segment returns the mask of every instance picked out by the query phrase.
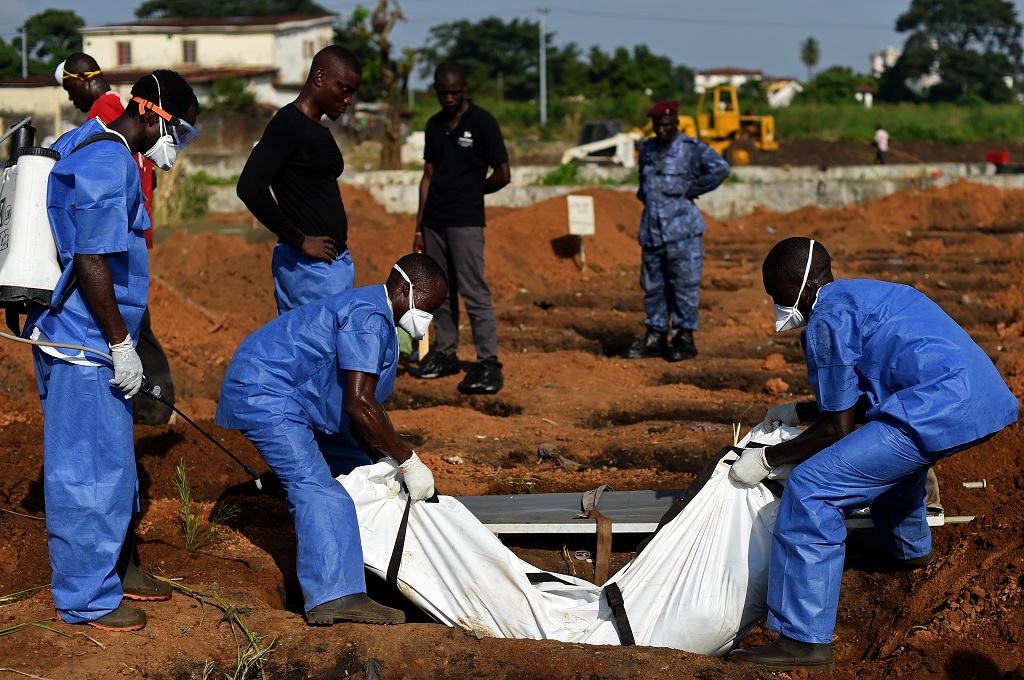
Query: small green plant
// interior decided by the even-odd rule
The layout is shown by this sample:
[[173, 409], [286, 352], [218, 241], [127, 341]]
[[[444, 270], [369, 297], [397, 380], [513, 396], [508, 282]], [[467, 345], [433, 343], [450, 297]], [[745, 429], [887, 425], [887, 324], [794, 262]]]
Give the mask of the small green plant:
[[211, 192], [209, 186], [198, 178], [195, 173], [191, 173], [187, 159], [179, 157], [169, 172], [160, 174], [153, 200], [154, 222], [160, 226], [183, 221], [199, 219], [205, 216], [209, 211], [208, 203]]
[[557, 169], [549, 172], [536, 180], [535, 185], [553, 186], [554, 185], [575, 185], [580, 183], [578, 179], [578, 165], [574, 163], [561, 164]]
[[536, 478], [525, 476], [509, 476], [500, 478], [488, 485], [487, 489], [504, 493], [521, 494], [531, 494], [536, 493], [536, 486], [538, 481]]
[[211, 175], [204, 170], [199, 170], [191, 176], [197, 183], [208, 186], [233, 186], [237, 184], [239, 175], [235, 175], [228, 177], [220, 177]]
[[224, 539], [222, 530], [225, 525], [240, 514], [240, 508], [233, 504], [222, 504], [214, 512], [208, 525], [204, 528], [202, 521], [202, 510], [203, 504], [193, 500], [191, 487], [188, 480], [184, 459], [181, 459], [176, 469], [176, 477], [174, 483], [179, 495], [180, 509], [186, 550], [194, 551], [210, 543], [219, 543]]
[[[219, 623], [228, 622], [236, 650], [235, 668], [220, 668], [211, 659], [205, 662], [202, 671], [203, 680], [214, 678], [224, 678], [224, 680], [246, 680], [253, 677], [258, 673], [262, 678], [266, 679], [265, 661], [277, 648], [276, 639], [265, 647], [261, 646], [265, 639], [263, 635], [249, 630], [242, 618], [249, 612], [227, 603], [216, 591], [218, 587], [215, 582], [212, 587], [213, 592], [201, 592], [162, 578], [176, 590], [198, 601], [202, 612], [200, 626], [205, 619], [205, 608], [208, 603], [225, 613]], [[239, 631], [244, 639], [239, 639]]]

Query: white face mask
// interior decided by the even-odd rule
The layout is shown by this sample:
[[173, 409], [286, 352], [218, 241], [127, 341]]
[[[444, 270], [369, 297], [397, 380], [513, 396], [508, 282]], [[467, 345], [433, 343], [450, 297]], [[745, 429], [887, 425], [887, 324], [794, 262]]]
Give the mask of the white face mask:
[[[168, 172], [175, 162], [178, 150], [175, 140], [164, 120], [161, 116], [160, 123], [161, 135], [153, 146], [143, 154], [148, 159], [161, 169]], [[153, 77], [157, 84], [158, 98], [157, 106], [162, 109], [162, 97], [159, 79], [154, 74]]]
[[160, 119], [161, 135], [153, 146], [148, 150], [143, 155], [161, 169], [165, 171], [169, 171], [176, 160], [178, 149], [173, 137], [166, 128], [164, 120]]
[[432, 321], [433, 315], [423, 310], [417, 309], [415, 305], [413, 286], [412, 282], [403, 270], [396, 264], [393, 268], [398, 271], [405, 281], [409, 284], [410, 288], [409, 296], [410, 308], [402, 316], [398, 323], [399, 327], [406, 331], [412, 338], [418, 340], [423, 338], [429, 326]]
[[806, 320], [803, 315], [797, 307], [807, 282], [812, 262], [814, 240], [811, 240], [808, 257], [802, 282], [794, 306], [785, 306], [774, 303], [774, 311], [776, 320], [775, 327], [776, 332], [781, 332], [800, 328], [806, 325]]

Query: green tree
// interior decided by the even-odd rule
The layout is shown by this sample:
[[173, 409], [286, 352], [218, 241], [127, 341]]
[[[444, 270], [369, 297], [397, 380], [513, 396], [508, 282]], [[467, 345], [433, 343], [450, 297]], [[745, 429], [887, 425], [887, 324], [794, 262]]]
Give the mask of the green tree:
[[828, 104], [847, 103], [854, 101], [854, 89], [866, 81], [865, 77], [855, 73], [849, 67], [833, 66], [818, 73], [813, 84], [813, 90], [818, 101]]
[[147, 0], [134, 10], [136, 17], [140, 19], [230, 17], [244, 16], [262, 16], [329, 13], [326, 9], [312, 0]]
[[0, 78], [16, 78], [21, 76], [21, 57], [20, 52], [11, 45], [0, 39]]
[[362, 66], [362, 83], [359, 93], [359, 99], [371, 101], [386, 97], [382, 83], [381, 74], [380, 53], [369, 37], [365, 24], [371, 13], [364, 5], [357, 5], [346, 19], [335, 28], [335, 43], [349, 49], [359, 60]]
[[219, 112], [242, 113], [251, 111], [256, 108], [256, 96], [252, 91], [248, 90], [244, 81], [236, 76], [224, 76], [214, 81], [210, 87], [209, 98], [209, 107], [211, 111]]
[[25, 29], [27, 37], [28, 71], [30, 75], [42, 75], [53, 72], [55, 66], [69, 55], [79, 50], [82, 44], [80, 30], [86, 22], [72, 10], [47, 9], [40, 13], [30, 16], [18, 30], [20, 34], [12, 40], [11, 47], [17, 55], [17, 75], [22, 74], [20, 69], [22, 42], [21, 31]]
[[816, 85], [814, 81], [814, 70], [817, 65], [820, 58], [820, 47], [818, 41], [813, 37], [809, 37], [800, 44], [800, 57], [802, 62], [808, 70], [808, 83], [811, 93], [810, 131], [813, 132], [814, 128], [814, 122], [817, 97]]
[[[435, 67], [446, 60], [456, 60], [467, 70], [467, 79], [475, 92], [496, 92], [500, 72], [505, 98], [522, 101], [538, 96], [539, 22], [516, 19], [507, 22], [497, 17], [489, 17], [476, 22], [461, 20], [436, 26], [431, 29], [431, 37], [422, 51], [423, 61], [421, 76], [431, 78]], [[549, 33], [546, 39], [549, 46], [553, 40], [553, 34]], [[559, 70], [551, 64], [552, 75]], [[549, 49], [549, 60], [552, 55]]]
[[800, 57], [803, 64], [808, 70], [808, 84], [812, 83], [814, 79], [814, 70], [818, 63], [820, 58], [820, 47], [818, 41], [813, 37], [809, 37], [800, 44]]
[[[359, 5], [347, 27], [355, 41], [351, 44], [364, 51], [364, 78], [367, 73], [379, 84], [379, 97], [388, 103], [388, 112], [384, 126], [384, 136], [380, 159], [382, 169], [396, 169], [401, 167], [401, 126], [404, 96], [407, 91], [409, 78], [418, 53], [417, 49], [404, 49], [400, 58], [392, 57], [391, 32], [398, 22], [406, 20], [397, 0], [379, 0], [371, 13]], [[366, 90], [365, 84], [360, 89], [368, 94], [365, 98], [373, 99], [374, 89]]]
[[887, 96], [901, 93], [899, 83], [890, 82], [897, 77], [904, 83], [909, 79], [938, 75], [939, 81], [928, 88], [927, 97], [934, 101], [953, 101], [965, 95], [977, 95], [989, 101], [1007, 101], [1011, 94], [1003, 77], [1018, 79], [1021, 73], [1022, 45], [1022, 27], [1013, 4], [1005, 0], [912, 0], [909, 9], [896, 20], [896, 31], [909, 34], [902, 53], [884, 89]]

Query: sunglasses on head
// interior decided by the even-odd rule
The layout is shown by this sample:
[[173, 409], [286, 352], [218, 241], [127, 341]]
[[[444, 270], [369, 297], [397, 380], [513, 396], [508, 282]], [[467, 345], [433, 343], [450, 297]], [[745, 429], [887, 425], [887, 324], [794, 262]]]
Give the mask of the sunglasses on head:
[[136, 96], [132, 100], [138, 103], [140, 116], [147, 109], [151, 110], [165, 120], [170, 128], [171, 132], [176, 144], [180, 148], [184, 148], [198, 137], [199, 133], [192, 125], [178, 117], [171, 115], [158, 106], [140, 97]]

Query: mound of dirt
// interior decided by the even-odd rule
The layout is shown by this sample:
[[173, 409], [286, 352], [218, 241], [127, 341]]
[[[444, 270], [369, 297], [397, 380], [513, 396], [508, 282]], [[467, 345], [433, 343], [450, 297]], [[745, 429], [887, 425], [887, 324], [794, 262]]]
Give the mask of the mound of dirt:
[[[797, 334], [774, 334], [771, 307], [761, 287], [760, 263], [771, 246], [785, 236], [806, 235], [821, 240], [832, 253], [837, 276], [887, 279], [913, 285], [935, 299], [984, 347], [1019, 398], [1024, 394], [1024, 226], [1024, 194], [961, 182], [943, 189], [908, 192], [844, 210], [805, 209], [786, 215], [761, 212], [727, 221], [708, 220], [697, 360], [676, 364], [618, 359], [618, 354], [644, 326], [636, 233], [641, 206], [631, 193], [588, 188], [595, 201], [597, 234], [585, 241], [588, 272], [580, 272], [578, 240], [567, 235], [566, 201], [558, 198], [520, 210], [489, 211], [487, 268], [496, 303], [506, 387], [493, 397], [467, 397], [454, 388], [461, 376], [419, 382], [401, 371], [387, 408], [396, 428], [432, 468], [441, 492], [459, 494], [583, 491], [607, 482], [617, 489], [681, 489], [721, 446], [732, 443], [732, 425], [753, 426], [775, 402], [809, 396]], [[136, 440], [143, 505], [138, 531], [142, 564], [188, 588], [220, 597], [273, 651], [267, 656], [267, 677], [364, 677], [371, 659], [382, 660], [384, 678], [521, 678], [752, 677], [729, 663], [671, 650], [581, 646], [541, 641], [480, 640], [430, 622], [407, 607], [411, 624], [389, 629], [348, 624], [317, 630], [305, 627], [295, 568], [295, 541], [286, 503], [267, 475], [267, 491], [258, 494], [245, 473], [188, 425], [137, 428]], [[1023, 673], [1024, 549], [1019, 503], [1024, 480], [1020, 425], [936, 465], [947, 515], [974, 516], [973, 521], [934, 529], [938, 563], [912, 575], [882, 572], [869, 536], [851, 535], [836, 637], [837, 678], [1014, 678]], [[40, 677], [203, 677], [205, 661], [234, 671], [238, 641], [223, 616], [180, 592], [169, 602], [144, 604], [150, 624], [137, 636], [84, 630], [53, 621], [52, 599], [44, 586], [49, 580], [41, 478], [42, 422], [28, 347], [0, 341], [0, 599], [0, 632], [41, 619], [50, 628], [20, 627], [5, 637], [1, 666]], [[223, 371], [241, 338], [275, 316], [269, 267], [273, 241], [246, 216], [235, 216], [236, 235], [178, 232], [152, 252], [151, 307], [154, 329], [168, 352], [180, 408], [261, 474], [268, 471], [244, 437], [211, 424]], [[389, 215], [364, 192], [344, 187], [358, 285], [378, 284], [413, 241], [413, 218]], [[182, 460], [204, 519], [228, 503], [241, 510], [215, 541], [190, 552], [183, 545], [175, 469]], [[506, 539], [519, 556], [552, 571], [585, 573], [586, 566], [563, 556], [594, 548], [592, 537], [573, 535], [533, 541]], [[581, 465], [573, 473], [537, 453], [543, 443]], [[627, 561], [637, 539], [615, 536], [613, 567]], [[460, 358], [464, 369], [475, 358], [466, 321]], [[374, 582], [374, 595], [406, 608], [399, 596]], [[961, 482], [984, 480], [985, 489], [965, 488]], [[758, 628], [750, 642], [771, 639]]]

